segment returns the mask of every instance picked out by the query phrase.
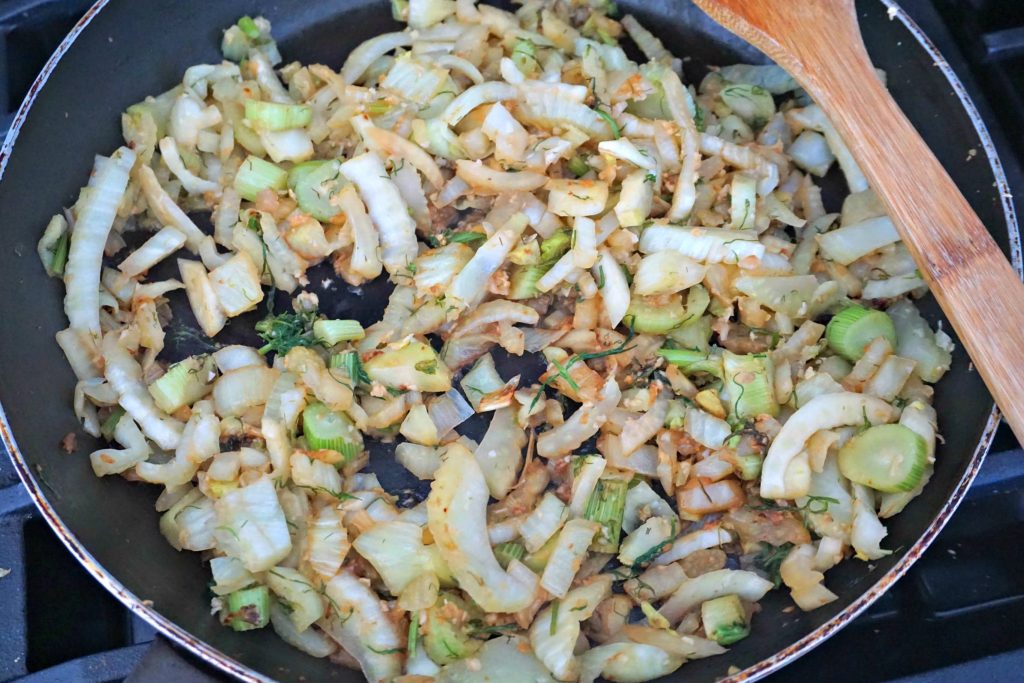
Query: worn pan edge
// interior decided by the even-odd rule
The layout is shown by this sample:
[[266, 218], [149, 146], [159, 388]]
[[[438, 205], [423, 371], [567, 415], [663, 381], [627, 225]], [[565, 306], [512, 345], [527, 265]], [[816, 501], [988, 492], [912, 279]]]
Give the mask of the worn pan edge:
[[[0, 437], [12, 460], [18, 475], [44, 518], [71, 553], [94, 578], [130, 610], [169, 638], [209, 663], [242, 680], [257, 683], [275, 683], [275, 680], [255, 671], [194, 636], [135, 595], [98, 563], [81, 542], [64, 524], [50, 504], [17, 444], [3, 408], [0, 403]], [[729, 676], [718, 679], [719, 683], [746, 683], [758, 680], [818, 646], [856, 618], [907, 572], [944, 527], [959, 505], [978, 472], [990, 447], [1000, 420], [998, 409], [994, 405], [981, 436], [965, 471], [952, 494], [938, 512], [935, 519], [896, 565], [838, 615], [790, 646], [746, 669]], [[986, 126], [963, 85], [945, 59], [920, 28], [899, 6], [895, 0], [880, 0], [888, 9], [890, 19], [898, 19], [931, 57], [956, 94], [973, 125], [983, 147], [997, 185], [1007, 226], [1011, 262], [1019, 276], [1023, 273], [1020, 235], [1011, 193], [999, 157]], [[34, 81], [16, 114], [10, 130], [0, 149], [0, 180], [2, 180], [12, 150], [22, 126], [38, 94], [72, 44], [110, 0], [97, 0], [62, 41]]]

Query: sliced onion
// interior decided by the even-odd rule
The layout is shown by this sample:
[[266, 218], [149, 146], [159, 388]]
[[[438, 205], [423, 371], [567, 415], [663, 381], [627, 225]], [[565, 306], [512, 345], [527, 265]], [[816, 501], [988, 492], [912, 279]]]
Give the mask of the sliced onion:
[[415, 230], [416, 226], [399, 191], [387, 173], [382, 160], [376, 153], [369, 152], [345, 161], [341, 166], [341, 171], [358, 189], [361, 197], [368, 207], [369, 214], [378, 232], [381, 246], [381, 260], [389, 273], [405, 272], [406, 267], [416, 259], [418, 250]]
[[404, 47], [410, 45], [412, 41], [412, 35], [407, 32], [393, 32], [379, 35], [362, 43], [350, 53], [340, 72], [341, 77], [345, 83], [351, 85], [356, 83], [374, 61], [399, 47]]
[[537, 576], [513, 559], [507, 574], [498, 563], [489, 544], [486, 521], [488, 490], [483, 474], [472, 453], [458, 443], [449, 446], [446, 459], [438, 471], [427, 502], [429, 527], [444, 560], [462, 589], [485, 610], [493, 612], [514, 612], [524, 608], [533, 601], [537, 588]]
[[461, 73], [475, 84], [480, 84], [484, 82], [484, 79], [477, 67], [467, 60], [455, 55], [443, 54], [431, 56], [431, 61], [438, 65]]
[[158, 220], [165, 225], [173, 226], [186, 236], [186, 245], [193, 253], [198, 252], [201, 243], [205, 235], [161, 186], [152, 168], [142, 164], [136, 170], [137, 178], [149, 209]]
[[492, 81], [470, 87], [458, 96], [450, 103], [442, 114], [441, 119], [450, 126], [454, 126], [477, 107], [483, 104], [514, 99], [518, 92], [516, 87], [507, 83]]
[[474, 454], [487, 483], [491, 496], [498, 500], [505, 498], [518, 478], [518, 473], [523, 461], [522, 449], [526, 445], [527, 437], [525, 430], [515, 422], [515, 412], [511, 408], [505, 407], [494, 412], [489, 427]]
[[785, 585], [791, 589], [791, 596], [798, 607], [805, 611], [813, 610], [839, 598], [822, 584], [825, 575], [814, 568], [816, 550], [814, 544], [803, 544], [792, 549], [780, 565], [779, 574]]
[[597, 432], [607, 420], [610, 413], [618, 404], [621, 394], [615, 379], [611, 376], [606, 382], [602, 390], [601, 399], [595, 404], [584, 404], [564, 423], [541, 434], [537, 441], [537, 451], [539, 455], [548, 458], [558, 457], [572, 452]]
[[577, 679], [581, 665], [574, 653], [580, 632], [580, 623], [589, 618], [597, 607], [611, 593], [611, 575], [602, 575], [571, 591], [556, 605], [548, 606], [538, 614], [530, 629], [530, 642], [537, 657], [559, 680], [568, 681]]
[[567, 333], [568, 329], [550, 329], [531, 327], [523, 329], [525, 351], [529, 353], [536, 353], [549, 346], [553, 345]]
[[539, 319], [539, 315], [535, 309], [520, 303], [506, 300], [496, 300], [483, 303], [462, 319], [451, 335], [455, 337], [481, 332], [484, 328], [495, 323], [502, 322], [513, 324], [535, 325]]
[[549, 180], [542, 174], [529, 171], [521, 171], [517, 172], [496, 170], [479, 161], [471, 161], [459, 159], [456, 163], [456, 171], [458, 176], [466, 182], [476, 192], [482, 194], [501, 194], [509, 192], [526, 191], [532, 191], [544, 186]]
[[167, 226], [156, 233], [135, 251], [128, 256], [118, 265], [118, 269], [128, 277], [139, 275], [175, 252], [185, 244], [186, 238], [180, 231], [173, 227]]
[[102, 476], [122, 473], [143, 462], [149, 457], [151, 450], [143, 434], [130, 415], [125, 414], [119, 419], [114, 432], [114, 439], [125, 448], [121, 449], [107, 448], [98, 450], [90, 454], [90, 460], [95, 476]]
[[436, 397], [428, 403], [428, 412], [437, 430], [438, 438], [443, 438], [457, 427], [475, 414], [475, 410], [455, 387], [444, 394]]
[[671, 546], [655, 559], [654, 565], [667, 565], [690, 555], [699, 550], [717, 547], [733, 542], [734, 536], [727, 530], [717, 526], [696, 531], [679, 537], [674, 540]]
[[487, 291], [487, 283], [491, 277], [504, 263], [508, 255], [519, 242], [519, 237], [525, 229], [527, 221], [524, 215], [516, 214], [499, 230], [477, 249], [476, 253], [454, 279], [447, 295], [456, 305], [463, 307], [473, 307], [482, 300]]
[[371, 681], [391, 681], [400, 675], [402, 670], [402, 641], [395, 623], [390, 620], [384, 604], [372, 589], [349, 571], [343, 571], [326, 584], [325, 591], [331, 602], [332, 610], [318, 625], [350, 655], [358, 661], [364, 675]]
[[186, 168], [181, 158], [174, 138], [166, 137], [160, 140], [159, 145], [163, 161], [181, 183], [183, 188], [190, 194], [201, 195], [208, 192], [219, 193], [221, 188], [218, 183], [198, 177]]
[[736, 594], [742, 599], [753, 602], [761, 599], [774, 586], [771, 582], [762, 578], [753, 572], [741, 570], [722, 569], [709, 572], [684, 582], [680, 587], [658, 611], [671, 623], [677, 623], [686, 613], [707, 601], [723, 595]]
[[763, 467], [761, 481], [761, 495], [767, 499], [791, 498], [804, 495], [809, 484], [809, 470], [806, 477], [794, 477], [789, 464], [799, 455], [808, 439], [817, 431], [849, 425], [859, 425], [864, 423], [879, 424], [891, 421], [895, 410], [887, 403], [880, 399], [850, 392], [843, 392], [817, 396], [799, 408], [785, 423], [782, 429], [769, 448]]
[[432, 157], [420, 147], [407, 139], [387, 130], [370, 125], [365, 130], [365, 137], [370, 141], [374, 148], [396, 158], [404, 159], [421, 173], [434, 188], [441, 189], [444, 185], [444, 178], [439, 167]]
[[77, 219], [70, 239], [70, 245], [64, 278], [66, 289], [64, 305], [71, 329], [84, 331], [98, 337], [101, 331], [99, 317], [99, 293], [104, 248], [128, 183], [129, 172], [136, 159], [135, 153], [127, 147], [121, 147], [108, 159], [97, 158], [94, 174], [78, 205]]
[[103, 340], [103, 356], [105, 364], [105, 375], [112, 388], [118, 393], [120, 404], [131, 417], [138, 422], [144, 433], [162, 448], [169, 450], [177, 447], [184, 427], [182, 423], [168, 416], [158, 408], [142, 380], [143, 375], [141, 366], [121, 344], [121, 335], [117, 330], [106, 334]]

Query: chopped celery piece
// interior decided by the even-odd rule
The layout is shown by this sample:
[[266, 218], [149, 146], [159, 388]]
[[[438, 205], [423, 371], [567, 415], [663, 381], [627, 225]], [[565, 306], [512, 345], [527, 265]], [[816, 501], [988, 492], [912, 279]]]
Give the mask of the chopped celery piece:
[[570, 248], [572, 239], [572, 231], [563, 229], [557, 231], [541, 242], [541, 251], [540, 262], [551, 265], [558, 261]]
[[711, 302], [711, 298], [707, 289], [702, 285], [699, 284], [689, 288], [687, 293], [686, 310], [688, 320], [694, 320], [705, 314]]
[[540, 69], [540, 64], [537, 58], [536, 50], [536, 46], [531, 40], [523, 38], [518, 40], [515, 45], [511, 54], [511, 58], [519, 70], [528, 77], [533, 77]]
[[302, 210], [317, 220], [328, 221], [340, 213], [341, 209], [332, 200], [348, 182], [340, 172], [340, 162], [336, 160], [315, 160], [297, 164], [290, 169], [287, 182]]
[[895, 350], [897, 342], [895, 328], [892, 320], [886, 312], [855, 306], [850, 306], [837, 313], [827, 325], [826, 336], [829, 347], [848, 360], [855, 361], [862, 357], [867, 346], [877, 337], [885, 337]]
[[663, 348], [658, 350], [658, 354], [664, 357], [666, 361], [678, 367], [688, 374], [702, 372], [723, 378], [722, 360], [709, 353], [692, 349], [669, 349]]
[[419, 620], [415, 614], [412, 614], [410, 620], [407, 637], [407, 656], [410, 658], [415, 657], [417, 650], [419, 630]]
[[487, 235], [471, 230], [452, 233], [447, 237], [447, 244], [458, 243], [473, 246], [487, 239]]
[[347, 463], [360, 454], [363, 449], [363, 439], [361, 434], [348, 417], [341, 413], [330, 410], [325, 404], [313, 403], [305, 408], [302, 415], [303, 433], [311, 450], [328, 450], [340, 453]]
[[529, 266], [517, 266], [512, 273], [509, 300], [520, 300], [532, 298], [538, 295], [536, 284], [547, 271], [570, 249], [572, 232], [568, 230], [559, 230], [543, 241], [540, 246], [540, 258], [537, 264]]
[[312, 121], [312, 109], [309, 105], [288, 104], [247, 99], [244, 104], [245, 110], [245, 118], [256, 131], [278, 131], [305, 127]]
[[70, 238], [70, 231], [64, 231], [57, 240], [53, 248], [50, 268], [55, 275], [59, 277], [63, 276], [69, 252]]
[[538, 295], [538, 291], [536, 287], [537, 283], [549, 268], [538, 264], [529, 266], [518, 266], [514, 267], [510, 280], [510, 287], [508, 299], [513, 300], [523, 300], [532, 298]]
[[260, 585], [235, 591], [227, 596], [227, 603], [226, 624], [236, 631], [247, 631], [263, 628], [269, 623], [270, 607], [270, 599], [268, 587]]
[[503, 569], [506, 569], [512, 560], [522, 560], [525, 554], [525, 548], [521, 543], [515, 542], [505, 542], [494, 547], [494, 553], [496, 558]]
[[735, 457], [735, 461], [737, 473], [740, 478], [745, 481], [751, 481], [759, 479], [761, 475], [763, 460], [762, 456], [755, 453], [749, 453], [744, 455]]
[[126, 412], [124, 408], [119, 405], [114, 407], [109, 415], [100, 426], [100, 431], [102, 436], [109, 441], [114, 440], [114, 433], [119, 422]]
[[286, 188], [288, 172], [272, 163], [251, 155], [249, 155], [239, 168], [234, 180], [234, 188], [245, 200], [254, 201], [260, 192], [268, 189], [278, 191]]
[[595, 552], [608, 553], [614, 553], [618, 550], [622, 525], [628, 481], [624, 479], [612, 478], [601, 478], [588, 499], [584, 515], [585, 519], [595, 521], [602, 525], [601, 531], [594, 537], [591, 547]]
[[687, 407], [685, 401], [678, 399], [672, 399], [669, 403], [669, 407], [663, 424], [666, 428], [680, 430], [684, 428], [685, 419]]
[[391, 388], [427, 392], [447, 392], [451, 387], [451, 372], [431, 346], [423, 342], [413, 340], [396, 349], [387, 349], [365, 362], [364, 369], [369, 378]]
[[149, 385], [148, 390], [159, 408], [168, 414], [173, 413], [186, 405], [190, 405], [207, 394], [211, 388], [210, 378], [215, 366], [214, 358], [208, 354], [201, 356], [192, 356], [170, 366], [165, 374]]
[[738, 355], [728, 351], [723, 351], [723, 367], [725, 378], [725, 389], [728, 393], [729, 401], [729, 414], [735, 418], [743, 419], [756, 417], [763, 414], [774, 416], [778, 415], [779, 407], [774, 394], [774, 370], [770, 355], [762, 353], [756, 354]]
[[538, 550], [527, 555], [522, 560], [526, 566], [537, 574], [541, 574], [544, 570], [556, 546], [559, 534], [555, 534]]
[[260, 38], [260, 30], [255, 21], [252, 17], [247, 15], [240, 18], [237, 23], [238, 28], [251, 40], [256, 40]]
[[244, 106], [235, 100], [224, 103], [224, 117], [233, 127], [235, 141], [248, 152], [258, 156], [265, 155], [266, 150], [259, 136], [246, 122], [244, 116]]
[[632, 298], [623, 320], [628, 325], [637, 333], [658, 334], [664, 334], [686, 322], [687, 316], [686, 310], [682, 304], [680, 295], [676, 294], [665, 297], [657, 297], [657, 304], [649, 298], [639, 297]]
[[581, 156], [577, 155], [571, 158], [568, 164], [568, 168], [572, 173], [578, 177], [582, 177], [592, 169]]
[[469, 605], [453, 591], [443, 591], [433, 606], [428, 609], [422, 640], [425, 652], [436, 663], [442, 665], [473, 655], [482, 645], [483, 641], [472, 638], [470, 622], [473, 615]]
[[354, 386], [360, 384], [369, 384], [371, 381], [364, 369], [358, 352], [354, 351], [347, 351], [332, 355], [329, 361], [329, 367], [344, 369]]
[[746, 614], [739, 596], [735, 594], [729, 594], [704, 602], [701, 606], [701, 618], [706, 635], [711, 639], [724, 646], [731, 645], [745, 638], [750, 632]]
[[365, 331], [359, 322], [354, 320], [318, 320], [313, 323], [313, 335], [328, 346], [332, 346], [341, 342], [359, 340], [365, 338]]
[[251, 40], [239, 26], [235, 25], [228, 28], [224, 33], [221, 44], [221, 51], [224, 58], [234, 62], [240, 62], [247, 58], [248, 52], [252, 45]]
[[852, 481], [880, 491], [891, 493], [913, 491], [922, 479], [927, 461], [927, 447], [923, 438], [907, 427], [900, 424], [886, 424], [870, 427], [852, 438], [838, 452], [838, 466], [843, 475]]

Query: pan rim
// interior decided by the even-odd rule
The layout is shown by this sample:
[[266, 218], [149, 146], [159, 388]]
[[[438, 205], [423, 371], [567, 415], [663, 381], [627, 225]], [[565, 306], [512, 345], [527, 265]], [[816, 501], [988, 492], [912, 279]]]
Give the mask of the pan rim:
[[[44, 518], [70, 552], [94, 578], [130, 610], [170, 639], [212, 665], [244, 681], [273, 683], [277, 681], [254, 670], [193, 635], [130, 591], [100, 564], [63, 522], [52, 507], [18, 446], [4, 409], [0, 402], [0, 436], [21, 481]], [[907, 572], [943, 528], [960, 504], [979, 470], [990, 447], [1000, 420], [999, 410], [993, 405], [977, 445], [960, 480], [931, 523], [899, 561], [839, 614], [782, 650], [737, 673], [718, 679], [719, 683], [746, 683], [764, 677], [818, 646], [856, 618]], [[922, 30], [894, 0], [878, 0], [886, 7], [890, 19], [898, 19], [932, 59], [954, 91], [974, 127], [995, 179], [1008, 231], [1011, 262], [1019, 277], [1023, 272], [1020, 233], [1014, 205], [1003, 167], [986, 125], [962, 83], [942, 55]], [[20, 106], [0, 150], [0, 181], [3, 176], [21, 128], [38, 94], [72, 44], [110, 0], [97, 0], [61, 42], [37, 76]]]

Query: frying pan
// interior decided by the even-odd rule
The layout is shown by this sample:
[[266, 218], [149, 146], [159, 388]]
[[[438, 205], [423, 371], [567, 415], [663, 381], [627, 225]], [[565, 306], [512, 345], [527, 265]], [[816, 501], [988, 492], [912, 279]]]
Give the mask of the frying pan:
[[[63, 284], [44, 275], [34, 248], [50, 214], [73, 203], [97, 153], [108, 153], [120, 144], [119, 113], [128, 105], [174, 86], [190, 64], [219, 61], [219, 33], [244, 13], [269, 17], [285, 58], [339, 66], [353, 46], [377, 33], [397, 29], [385, 0], [220, 0], [216, 2], [178, 2], [174, 0], [100, 0], [71, 32], [33, 86], [0, 153], [0, 215], [4, 221], [0, 255], [0, 433], [20, 475], [42, 513], [72, 553], [114, 596], [173, 640], [226, 671], [246, 681], [301, 680], [362, 681], [359, 674], [307, 656], [281, 643], [270, 629], [240, 634], [223, 627], [209, 614], [208, 571], [197, 554], [175, 552], [160, 535], [153, 506], [158, 488], [93, 476], [86, 455], [99, 445], [79, 432], [77, 452], [67, 455], [59, 447], [62, 436], [79, 428], [71, 409], [74, 378], [53, 338], [66, 324], [62, 310]], [[945, 442], [938, 448], [935, 475], [921, 496], [888, 524], [890, 556], [870, 564], [850, 560], [829, 572], [826, 583], [840, 599], [814, 612], [781, 611], [792, 602], [778, 591], [765, 598], [751, 637], [734, 646], [728, 655], [687, 663], [672, 681], [752, 680], [778, 668], [823, 641], [871, 604], [918, 558], [953, 513], [980, 466], [998, 420], [990, 398], [963, 351], [956, 352], [952, 369], [938, 387], [935, 404]], [[956, 78], [920, 30], [890, 0], [862, 0], [857, 7], [868, 50], [876, 65], [886, 71], [891, 91], [1019, 271], [1021, 263], [1017, 226], [1004, 176], [984, 125]], [[708, 65], [765, 60], [683, 0], [621, 0], [620, 5], [652, 29], [675, 54], [693, 58], [686, 62], [687, 81], [696, 82]], [[381, 310], [386, 288], [357, 298], [340, 288], [321, 296], [325, 314], [374, 321]], [[407, 480], [384, 446], [370, 458], [384, 485], [414, 500], [425, 492]], [[834, 211], [843, 193], [842, 180], [836, 176], [825, 183], [826, 206]], [[244, 319], [223, 333], [230, 341], [246, 339]], [[924, 301], [923, 310], [932, 323], [942, 318], [935, 302]], [[176, 301], [176, 320], [194, 324], [188, 310]], [[506, 368], [529, 366], [529, 359], [503, 359]], [[186, 346], [170, 347], [168, 359], [191, 352]], [[740, 670], [727, 677], [730, 665]]]

